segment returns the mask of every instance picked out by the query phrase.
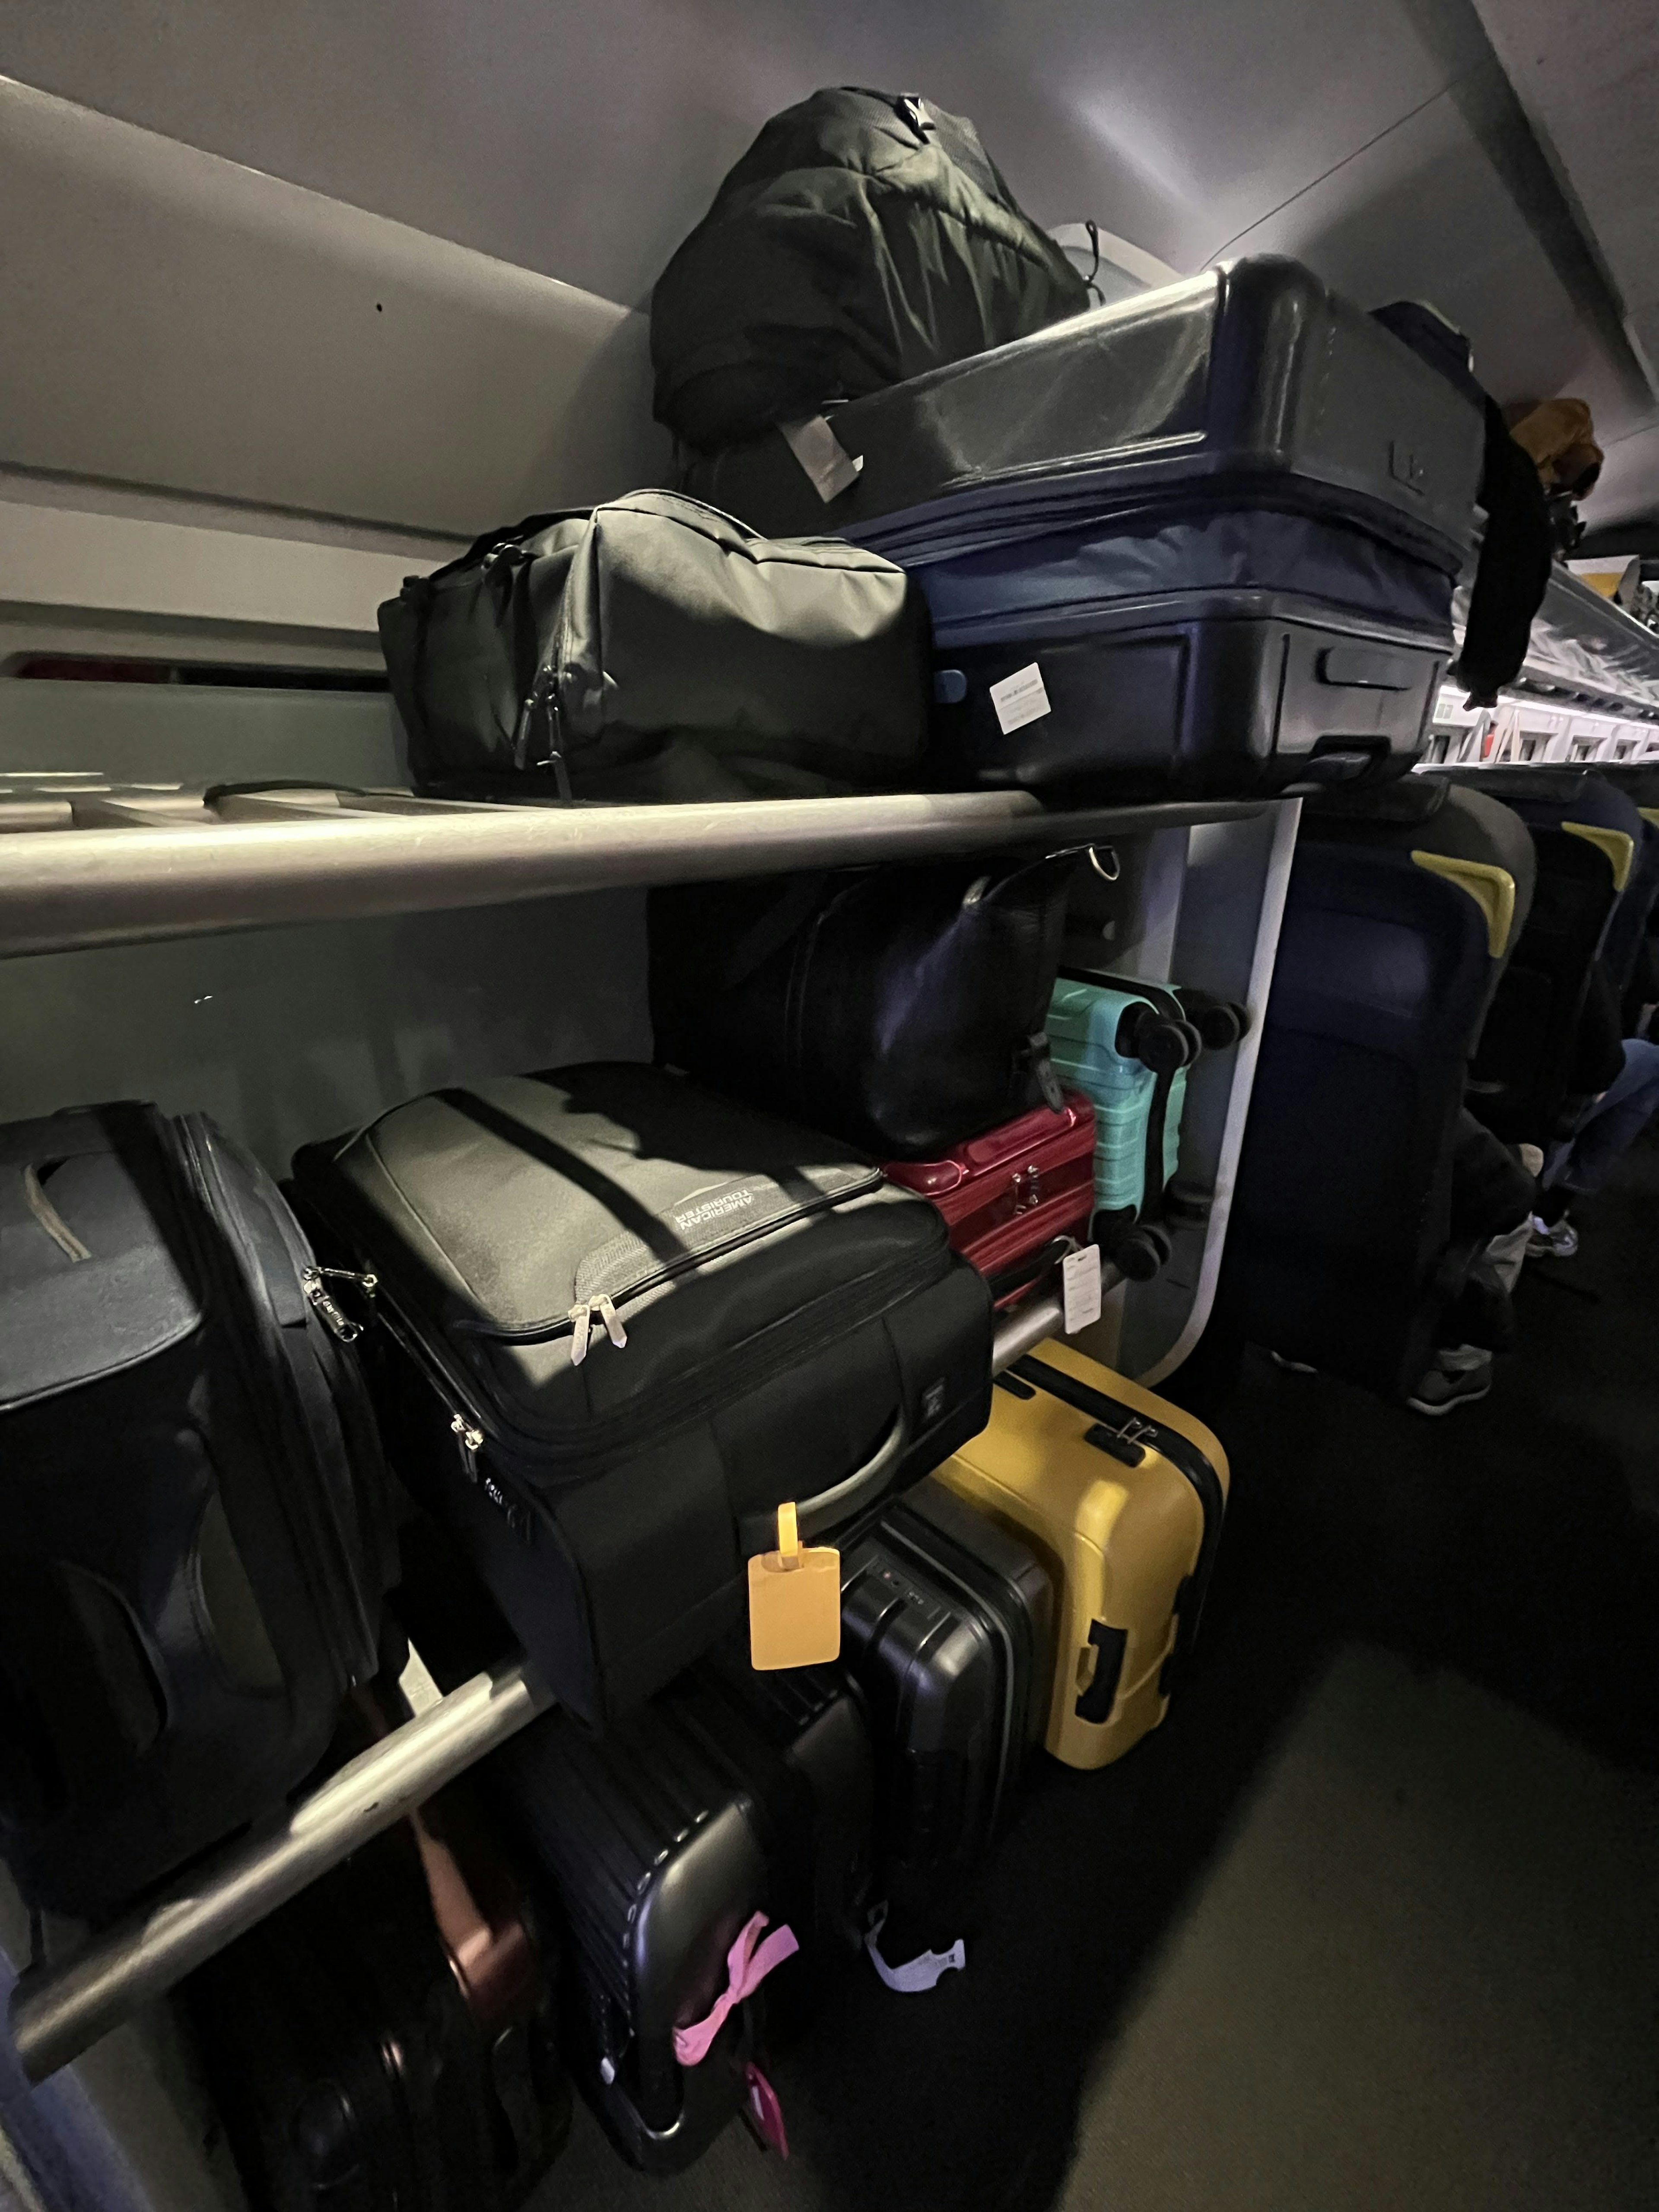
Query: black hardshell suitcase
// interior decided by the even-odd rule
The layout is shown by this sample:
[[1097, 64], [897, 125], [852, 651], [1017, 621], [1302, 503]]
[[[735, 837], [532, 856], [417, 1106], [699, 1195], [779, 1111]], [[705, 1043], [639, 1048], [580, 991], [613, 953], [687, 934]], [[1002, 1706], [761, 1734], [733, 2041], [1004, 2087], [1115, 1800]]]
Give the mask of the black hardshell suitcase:
[[272, 1813], [323, 1754], [346, 1690], [374, 1673], [380, 1596], [392, 1565], [380, 1443], [339, 1310], [289, 1208], [264, 1171], [209, 1121], [128, 1103], [63, 1113], [0, 1130], [0, 1850], [32, 1901], [96, 1917], [254, 1818]]
[[354, 1139], [301, 1152], [295, 1170], [303, 1196], [358, 1267], [378, 1276], [375, 1380], [392, 1462], [428, 1506], [450, 1524], [562, 1702], [594, 1724], [634, 1706], [707, 1651], [743, 1617], [746, 1557], [773, 1547], [778, 1504], [796, 1499], [803, 1535], [818, 1537], [870, 1512], [982, 1425], [988, 1408], [991, 1304], [981, 1279], [953, 1255], [936, 1211], [841, 1145], [723, 1099], [662, 1068], [599, 1064], [451, 1090], [393, 1109]]
[[[506, 2110], [489, 2039], [471, 2016], [432, 1919], [431, 1899], [407, 1827], [376, 1839], [199, 1971], [185, 1987], [208, 2077], [254, 2212], [510, 2212], [544, 2161], [522, 2165], [523, 2113]], [[557, 2142], [562, 2104], [568, 2106], [550, 2005], [537, 2051], [538, 2081], [522, 2086], [550, 2112]]]
[[[937, 774], [947, 782], [1240, 793], [1398, 772], [1415, 756], [1451, 648], [1451, 592], [1472, 538], [1483, 420], [1473, 403], [1406, 344], [1293, 261], [1249, 258], [1102, 309], [831, 410], [833, 435], [862, 466], [848, 488], [824, 503], [780, 431], [690, 465], [687, 489], [770, 531], [830, 528], [915, 571], [935, 623]], [[1035, 667], [1011, 700], [991, 688]]]
[[868, 1887], [872, 1782], [869, 1739], [854, 1693], [833, 1668], [811, 1668], [765, 1679], [726, 1659], [696, 1668], [601, 1740], [560, 1714], [546, 1716], [486, 1763], [484, 1780], [558, 1890], [569, 1939], [570, 2055], [578, 2082], [623, 2155], [646, 2172], [678, 2172], [697, 2157], [749, 2100], [750, 2069], [763, 2050], [763, 1990], [735, 2007], [698, 2064], [683, 2067], [675, 2055], [674, 2030], [704, 2021], [727, 1985], [730, 1947], [757, 1912], [791, 1929], [800, 1944], [857, 1941]]
[[890, 1965], [953, 1940], [971, 1905], [974, 1879], [999, 1830], [1028, 1752], [1042, 1740], [1052, 1674], [1054, 1595], [1048, 1574], [1025, 1547], [928, 1480], [893, 1508], [843, 1557], [842, 1659], [866, 1700], [878, 1764], [876, 1897], [889, 1907], [880, 1948]]

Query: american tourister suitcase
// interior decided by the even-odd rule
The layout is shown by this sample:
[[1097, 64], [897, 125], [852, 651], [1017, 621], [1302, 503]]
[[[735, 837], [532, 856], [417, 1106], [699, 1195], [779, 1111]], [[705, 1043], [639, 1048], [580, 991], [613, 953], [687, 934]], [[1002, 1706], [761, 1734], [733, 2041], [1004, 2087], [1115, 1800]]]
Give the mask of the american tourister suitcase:
[[878, 1784], [877, 1897], [888, 1909], [878, 1955], [890, 1966], [959, 1937], [975, 1876], [1003, 1820], [1027, 1751], [1042, 1738], [1052, 1671], [1054, 1597], [1048, 1577], [1024, 1543], [927, 1480], [889, 1510], [843, 1559], [842, 1661], [865, 1693], [876, 1748]]
[[0, 1129], [0, 1839], [19, 1886], [36, 1905], [93, 1917], [246, 1823], [276, 1810], [325, 1752], [345, 1691], [374, 1672], [380, 1598], [392, 1564], [380, 1448], [340, 1313], [289, 1209], [264, 1170], [210, 1121], [128, 1103], [65, 1112]]
[[563, 2139], [569, 2098], [556, 2051], [556, 2026], [539, 1964], [513, 2007], [532, 2042], [502, 2065], [500, 2027], [489, 2031], [469, 2011], [465, 1984], [434, 1923], [432, 1898], [410, 1830], [404, 1825], [373, 1841], [198, 1972], [185, 1986], [206, 2072], [254, 2212], [512, 2212]]
[[943, 1214], [953, 1246], [987, 1278], [999, 1309], [1014, 1301], [1067, 1251], [1086, 1243], [1095, 1206], [1095, 1113], [1086, 1096], [1066, 1091], [1058, 1111], [1043, 1106], [959, 1146], [941, 1159], [887, 1164], [888, 1178], [928, 1198]]
[[421, 1498], [450, 1524], [562, 1702], [593, 1723], [635, 1705], [708, 1650], [743, 1617], [746, 1557], [773, 1548], [779, 1503], [797, 1501], [802, 1536], [816, 1539], [873, 1510], [984, 1421], [993, 1307], [982, 1279], [952, 1252], [937, 1212], [842, 1145], [717, 1097], [663, 1068], [600, 1064], [458, 1088], [394, 1109], [356, 1139], [301, 1153], [295, 1171], [303, 1195], [357, 1267], [377, 1275], [374, 1381], [394, 1463]]
[[746, 2105], [765, 2125], [776, 2104], [757, 2069], [764, 2051], [759, 1981], [802, 1943], [857, 1940], [868, 1882], [872, 1789], [870, 1741], [854, 1694], [833, 1668], [755, 1677], [742, 1659], [697, 1668], [599, 1740], [558, 1712], [544, 1717], [485, 1764], [483, 1780], [556, 1888], [569, 1938], [570, 2052], [578, 2081], [617, 2145], [635, 2166], [659, 2173], [683, 2170]]
[[690, 465], [687, 489], [765, 530], [833, 530], [915, 570], [933, 616], [939, 774], [963, 783], [1237, 793], [1400, 771], [1416, 754], [1451, 647], [1451, 591], [1472, 538], [1484, 429], [1477, 405], [1407, 345], [1293, 261], [1248, 258], [1113, 305], [830, 410], [825, 430], [861, 468], [826, 502], [780, 429]]
[[1155, 1209], [1176, 1167], [1188, 1068], [1202, 1049], [1198, 1030], [1180, 1014], [1168, 1012], [1169, 994], [1133, 982], [1111, 983], [1067, 975], [1056, 983], [1048, 1011], [1049, 1050], [1058, 1073], [1091, 1098], [1095, 1109], [1095, 1206], [1122, 1226]]
[[1176, 1667], [1193, 1646], [1219, 1537], [1229, 1475], [1225, 1456], [1215, 1437], [1191, 1416], [1054, 1339], [999, 1377], [990, 1424], [937, 1472], [939, 1482], [1030, 1545], [1055, 1576], [1058, 1595], [1057, 1653], [1045, 1737], [1047, 1748], [1068, 1765], [1092, 1768], [1118, 1758], [1164, 1717]]

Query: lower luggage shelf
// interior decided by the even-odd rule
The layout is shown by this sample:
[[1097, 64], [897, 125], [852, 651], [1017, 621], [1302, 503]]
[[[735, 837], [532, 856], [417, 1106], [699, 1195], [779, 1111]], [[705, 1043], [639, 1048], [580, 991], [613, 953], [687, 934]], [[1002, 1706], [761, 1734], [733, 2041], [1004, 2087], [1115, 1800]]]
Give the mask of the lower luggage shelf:
[[[394, 1825], [441, 1787], [520, 1732], [555, 1702], [545, 1686], [521, 1660], [479, 1674], [446, 1696], [411, 1697], [417, 1716], [342, 1769], [294, 1808], [277, 1828], [229, 1847], [202, 1863], [172, 1889], [101, 1931], [62, 1963], [32, 1966], [20, 1977], [10, 1998], [9, 2025], [18, 2060], [27, 2079], [38, 2082], [68, 2064], [144, 2003], [162, 1995], [374, 1837]], [[1002, 1320], [991, 1358], [994, 1373], [1012, 1365], [1062, 1325], [1061, 1300], [1058, 1292], [1034, 1297]], [[1103, 1288], [1119, 1279], [1109, 1266], [1103, 1269]]]

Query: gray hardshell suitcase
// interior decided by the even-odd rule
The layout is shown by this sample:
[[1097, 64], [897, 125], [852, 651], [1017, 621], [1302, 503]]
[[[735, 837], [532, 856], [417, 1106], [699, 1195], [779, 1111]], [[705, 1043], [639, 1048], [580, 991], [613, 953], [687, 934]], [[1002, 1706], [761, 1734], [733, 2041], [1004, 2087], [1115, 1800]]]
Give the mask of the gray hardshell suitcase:
[[1483, 428], [1474, 405], [1410, 348], [1293, 261], [1246, 259], [1081, 317], [832, 410], [826, 422], [858, 473], [827, 502], [781, 432], [692, 465], [688, 489], [772, 532], [830, 528], [913, 570], [934, 620], [938, 775], [943, 781], [1241, 793], [1398, 772], [1415, 756], [1451, 647], [1451, 592], [1472, 538]]

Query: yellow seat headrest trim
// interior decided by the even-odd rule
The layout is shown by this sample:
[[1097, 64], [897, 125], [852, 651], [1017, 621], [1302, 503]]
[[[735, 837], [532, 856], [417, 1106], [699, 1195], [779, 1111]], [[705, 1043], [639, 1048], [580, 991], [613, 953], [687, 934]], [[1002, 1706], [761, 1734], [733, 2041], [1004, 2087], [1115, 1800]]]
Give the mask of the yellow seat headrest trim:
[[1495, 959], [1507, 949], [1515, 919], [1516, 884], [1510, 872], [1494, 864], [1480, 862], [1425, 850], [1413, 850], [1411, 857], [1415, 865], [1457, 885], [1474, 899], [1486, 921], [1489, 956]]
[[1627, 884], [1633, 863], [1635, 841], [1628, 832], [1565, 820], [1561, 826], [1565, 832], [1579, 837], [1601, 849], [1607, 856], [1613, 872], [1614, 892], [1622, 892]]
[[1659, 828], [1659, 807], [1640, 807], [1638, 810], [1645, 822]]

